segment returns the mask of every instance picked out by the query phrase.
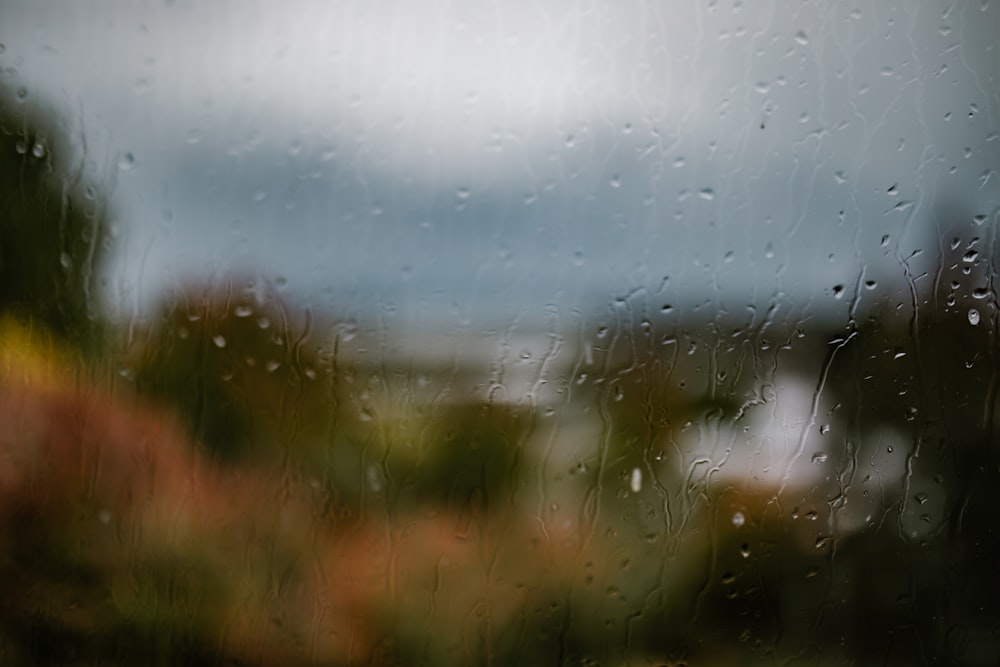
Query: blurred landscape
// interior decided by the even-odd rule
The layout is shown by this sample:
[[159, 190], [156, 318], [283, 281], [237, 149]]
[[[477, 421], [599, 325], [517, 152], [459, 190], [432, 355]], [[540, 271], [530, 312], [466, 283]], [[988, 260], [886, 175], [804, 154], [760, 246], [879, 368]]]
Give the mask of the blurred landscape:
[[[1000, 485], [997, 248], [1000, 219], [995, 174], [974, 185], [985, 194], [975, 201], [937, 190], [914, 224], [885, 233], [877, 251], [898, 260], [896, 281], [874, 265], [808, 299], [790, 298], [796, 274], [779, 271], [774, 293], [753, 300], [721, 266], [704, 266], [712, 299], [681, 291], [666, 277], [591, 301], [582, 287], [564, 308], [540, 285], [546, 308], [518, 307], [515, 291], [499, 294], [501, 317], [484, 318], [459, 295], [448, 319], [395, 318], [395, 309], [417, 308], [389, 299], [361, 308], [303, 288], [261, 260], [225, 262], [202, 271], [179, 268], [142, 307], [112, 263], [127, 237], [110, 178], [62, 104], [47, 103], [8, 70], [0, 82], [0, 660], [4, 665], [983, 665], [1000, 663], [1000, 525], [992, 492]], [[834, 205], [819, 195], [810, 203], [824, 213]], [[378, 263], [362, 245], [357, 262]]]

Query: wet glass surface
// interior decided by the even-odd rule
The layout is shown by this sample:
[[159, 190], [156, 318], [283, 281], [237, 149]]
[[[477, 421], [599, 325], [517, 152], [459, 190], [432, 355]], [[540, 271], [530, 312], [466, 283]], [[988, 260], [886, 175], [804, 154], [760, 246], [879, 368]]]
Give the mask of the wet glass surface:
[[999, 527], [992, 493], [1000, 483], [996, 263], [1000, 209], [1000, 98], [996, 3], [700, 3], [678, 8], [650, 2], [281, 3], [173, 2], [118, 7], [0, 2], [0, 613], [2, 664], [358, 665], [576, 664], [599, 665], [995, 665], [1000, 659]]

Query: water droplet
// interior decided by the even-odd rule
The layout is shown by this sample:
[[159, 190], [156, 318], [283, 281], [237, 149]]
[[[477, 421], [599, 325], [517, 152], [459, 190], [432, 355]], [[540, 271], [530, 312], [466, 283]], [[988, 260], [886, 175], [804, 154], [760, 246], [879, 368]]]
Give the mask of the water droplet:
[[367, 468], [367, 477], [369, 485], [373, 492], [377, 493], [382, 489], [381, 477], [378, 468], [373, 464]]
[[819, 427], [819, 431], [821, 435], [825, 435], [829, 433], [831, 429], [831, 428], [829, 424], [824, 424]]
[[619, 174], [612, 175], [610, 182], [610, 186], [613, 188], [619, 188], [621, 185], [621, 178]]
[[630, 488], [633, 493], [639, 493], [641, 489], [642, 485], [642, 472], [640, 468], [637, 467], [632, 470], [630, 481]]
[[24, 87], [17, 88], [16, 97], [19, 102], [22, 102], [27, 99], [28, 95], [28, 90]]
[[801, 45], [808, 45], [809, 41], [808, 37], [805, 32], [800, 30], [796, 33], [794, 38], [797, 43]]
[[23, 155], [27, 154], [27, 143], [23, 139], [19, 139], [15, 144], [15, 150], [18, 154]]
[[748, 558], [750, 555], [750, 551], [748, 543], [743, 543], [740, 548], [740, 553], [743, 558]]
[[127, 152], [124, 156], [122, 156], [118, 163], [119, 169], [123, 171], [128, 171], [134, 168], [135, 164], [135, 157], [131, 152]]
[[968, 311], [968, 320], [971, 325], [975, 326], [980, 323], [980, 314], [977, 309], [973, 308]]
[[36, 142], [32, 148], [32, 155], [36, 158], [42, 158], [46, 153], [46, 148], [42, 143]]
[[711, 201], [714, 200], [715, 196], [714, 190], [710, 188], [704, 188], [699, 191], [698, 196], [700, 198], [707, 201]]
[[978, 257], [978, 252], [975, 250], [970, 250], [964, 254], [962, 258], [963, 262], [967, 263], [971, 263], [975, 262]]
[[234, 315], [239, 318], [243, 318], [248, 317], [253, 314], [253, 309], [248, 305], [243, 304], [235, 307], [234, 311]]
[[471, 194], [470, 190], [464, 187], [458, 189], [456, 193], [457, 199], [464, 200], [469, 198]]
[[225, 347], [227, 342], [225, 337], [221, 335], [217, 335], [212, 338], [214, 344], [220, 349]]
[[915, 495], [914, 497], [918, 504], [925, 504], [928, 500], [928, 494], [921, 492]]
[[745, 515], [741, 512], [738, 511], [733, 514], [732, 521], [733, 525], [738, 528], [743, 526], [745, 523]]
[[834, 298], [837, 299], [842, 299], [844, 292], [844, 286], [840, 284], [836, 284], [832, 289]]
[[990, 290], [987, 288], [975, 288], [972, 293], [973, 298], [978, 300], [986, 298], [990, 296]]
[[816, 464], [820, 464], [825, 463], [828, 459], [827, 453], [823, 452], [815, 452], [812, 457], [812, 462]]
[[815, 548], [820, 549], [825, 548], [829, 544], [831, 540], [830, 536], [821, 534], [817, 538], [815, 542]]
[[869, 280], [864, 283], [865, 288], [869, 290], [874, 290], [877, 286], [877, 282], [873, 280]]
[[887, 193], [891, 196], [895, 196], [898, 192], [898, 184], [894, 184], [888, 189]]
[[735, 582], [736, 578], [735, 574], [729, 571], [723, 573], [721, 579], [721, 583], [727, 585], [733, 584]]

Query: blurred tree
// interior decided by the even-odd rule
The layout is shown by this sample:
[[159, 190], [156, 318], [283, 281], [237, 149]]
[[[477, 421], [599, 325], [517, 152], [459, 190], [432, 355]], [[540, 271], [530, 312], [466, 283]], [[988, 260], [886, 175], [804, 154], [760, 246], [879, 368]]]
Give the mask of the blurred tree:
[[[830, 391], [846, 404], [847, 434], [862, 447], [887, 431], [899, 434], [898, 442], [880, 445], [898, 451], [901, 463], [893, 473], [878, 465], [878, 453], [871, 447], [866, 457], [858, 449], [844, 457], [844, 488], [866, 486], [881, 498], [864, 529], [843, 543], [838, 557], [841, 571], [850, 572], [855, 585], [850, 596], [855, 626], [848, 632], [857, 651], [892, 656], [899, 660], [933, 659], [961, 664], [995, 664], [1000, 657], [1000, 594], [993, 555], [1000, 549], [1000, 529], [993, 492], [1000, 486], [1000, 453], [997, 449], [998, 356], [997, 238], [988, 215], [971, 210], [959, 200], [946, 200], [934, 206], [922, 251], [933, 256], [930, 272], [912, 278], [904, 289], [885, 296], [856, 323], [857, 336], [830, 370]], [[846, 494], [852, 504], [868, 500]], [[876, 485], [866, 482], [882, 473]]]
[[501, 404], [469, 401], [442, 405], [423, 414], [424, 423], [417, 449], [410, 455], [398, 450], [390, 453], [387, 468], [394, 481], [394, 488], [390, 490], [395, 502], [403, 506], [418, 504], [433, 504], [461, 514], [471, 511], [481, 514], [511, 511], [515, 506], [524, 465], [523, 454], [520, 450], [528, 434], [530, 415], [527, 410]]
[[312, 349], [302, 345], [309, 333], [300, 317], [294, 319], [288, 306], [272, 288], [255, 279], [232, 279], [220, 285], [209, 284], [178, 290], [167, 298], [147, 326], [139, 330], [126, 354], [127, 364], [133, 373], [137, 390], [175, 405], [196, 439], [222, 460], [255, 459], [271, 463], [280, 462], [290, 445], [300, 439], [304, 428], [318, 426], [303, 416], [304, 411], [318, 418], [316, 402], [324, 400], [323, 389], [317, 382], [318, 369]]
[[43, 325], [61, 338], [90, 352], [98, 351], [105, 332], [99, 302], [102, 263], [108, 241], [105, 205], [85, 173], [86, 145], [74, 147], [64, 125], [40, 103], [32, 100], [26, 89], [0, 81], [0, 311]]

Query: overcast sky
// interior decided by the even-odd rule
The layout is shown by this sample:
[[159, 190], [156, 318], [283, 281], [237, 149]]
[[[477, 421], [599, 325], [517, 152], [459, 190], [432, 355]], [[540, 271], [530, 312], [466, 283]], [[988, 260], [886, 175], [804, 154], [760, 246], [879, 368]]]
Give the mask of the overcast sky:
[[[288, 289], [341, 313], [364, 315], [376, 304], [408, 322], [498, 321], [598, 309], [623, 296], [652, 309], [662, 305], [765, 306], [774, 301], [838, 317], [862, 276], [879, 284], [865, 300], [902, 288], [904, 260], [956, 222], [935, 217], [943, 201], [960, 201], [970, 214], [986, 215], [981, 235], [992, 239], [1000, 197], [999, 4], [983, 2], [810, 3], [525, 1], [407, 2], [0, 2], [0, 64], [23, 86], [67, 116], [67, 126], [85, 134], [94, 177], [108, 188], [121, 232], [109, 297], [124, 312], [151, 304], [166, 288], [194, 277], [252, 270], [287, 280]], [[834, 284], [849, 290], [837, 300]]]

